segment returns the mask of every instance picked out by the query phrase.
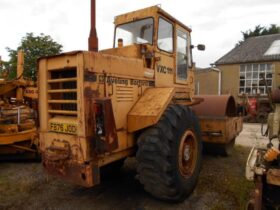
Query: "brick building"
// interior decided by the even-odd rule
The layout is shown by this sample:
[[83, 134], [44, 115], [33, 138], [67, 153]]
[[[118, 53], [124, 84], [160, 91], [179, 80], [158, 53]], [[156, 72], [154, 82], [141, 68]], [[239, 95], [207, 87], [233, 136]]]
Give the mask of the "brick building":
[[[235, 97], [236, 101], [240, 102], [245, 94], [249, 97], [259, 96], [262, 97], [267, 97], [265, 84], [262, 79], [261, 74], [265, 76], [267, 83], [268, 89], [280, 87], [280, 34], [274, 34], [272, 35], [268, 35], [249, 38], [240, 45], [237, 46], [230, 51], [215, 62], [215, 68], [204, 69], [196, 71], [196, 84], [199, 89], [199, 94], [217, 94], [219, 93], [217, 89], [220, 83], [221, 94], [231, 94]], [[219, 73], [221, 81], [219, 81]]]

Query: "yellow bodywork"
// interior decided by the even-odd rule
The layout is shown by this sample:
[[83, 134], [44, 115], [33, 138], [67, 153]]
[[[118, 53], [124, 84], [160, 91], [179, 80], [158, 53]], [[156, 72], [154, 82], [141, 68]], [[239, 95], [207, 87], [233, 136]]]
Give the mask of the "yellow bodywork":
[[171, 100], [174, 95], [174, 88], [154, 88], [150, 89], [147, 89], [143, 95], [137, 102], [133, 107], [131, 111], [128, 114], [128, 132], [133, 132], [153, 125], [157, 123], [162, 114], [167, 107]]
[[[0, 103], [0, 156], [5, 155], [10, 155], [4, 158], [13, 158], [14, 154], [29, 152], [32, 154], [37, 154], [38, 138], [36, 125], [35, 118], [35, 113], [33, 109], [28, 106], [24, 102], [24, 98], [34, 99], [38, 99], [38, 89], [35, 87], [30, 87], [31, 82], [23, 79], [23, 72], [24, 56], [23, 51], [20, 50], [18, 53], [17, 70], [17, 78], [8, 82], [5, 78], [0, 81], [0, 94], [1, 98]], [[13, 99], [17, 103], [11, 103]]]
[[[185, 38], [188, 42], [187, 49], [191, 50], [190, 34], [191, 30], [158, 7], [152, 7], [122, 15], [115, 18], [115, 26], [147, 18], [152, 18], [153, 22], [152, 44], [133, 44], [95, 52], [77, 51], [39, 59], [39, 77], [40, 135], [40, 146], [43, 156], [43, 164], [49, 173], [87, 187], [99, 184], [99, 168], [110, 163], [135, 154], [137, 134], [144, 129], [157, 123], [164, 111], [170, 103], [191, 104], [194, 93], [194, 66], [192, 62], [191, 53], [182, 59], [188, 59], [188, 65], [185, 70], [187, 77], [183, 80], [177, 76], [177, 43], [175, 38], [178, 31], [185, 34]], [[172, 43], [173, 52], [169, 52], [159, 49], [157, 45], [159, 20], [164, 20], [172, 24], [174, 39]], [[104, 125], [105, 134], [99, 135], [97, 111], [99, 106], [103, 107]]]

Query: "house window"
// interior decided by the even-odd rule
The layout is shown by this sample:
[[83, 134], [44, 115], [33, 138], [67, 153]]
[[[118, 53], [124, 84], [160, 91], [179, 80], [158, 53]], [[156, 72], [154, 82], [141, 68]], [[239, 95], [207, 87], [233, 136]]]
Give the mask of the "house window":
[[263, 80], [262, 74], [265, 76], [267, 84], [268, 90], [271, 90], [272, 86], [272, 64], [271, 64], [265, 63], [267, 64], [248, 64], [240, 65], [240, 80], [239, 91], [240, 95], [245, 93], [250, 95], [255, 94], [263, 94], [261, 95], [267, 94], [265, 83]]

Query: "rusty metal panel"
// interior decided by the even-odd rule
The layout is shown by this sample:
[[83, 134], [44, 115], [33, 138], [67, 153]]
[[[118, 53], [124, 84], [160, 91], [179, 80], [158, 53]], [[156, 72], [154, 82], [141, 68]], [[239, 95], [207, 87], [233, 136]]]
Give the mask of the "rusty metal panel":
[[240, 117], [221, 117], [217, 118], [211, 117], [208, 118], [204, 117], [199, 117], [199, 120], [202, 134], [202, 138], [204, 142], [215, 143], [219, 143], [224, 144], [229, 142], [233, 139], [241, 132], [243, 127], [242, 118]]
[[233, 97], [229, 95], [215, 96], [217, 95], [200, 95], [193, 98], [197, 100], [200, 99], [203, 101], [200, 104], [192, 106], [192, 108], [199, 118], [202, 134], [203, 141], [211, 143], [219, 143], [223, 144], [228, 143], [232, 140], [241, 132], [243, 127], [242, 118], [236, 116], [236, 112], [235, 101]]
[[39, 101], [38, 99], [40, 109], [39, 113], [40, 127], [40, 131], [47, 131], [48, 127], [48, 123], [49, 117], [47, 110], [48, 110], [48, 104], [47, 102], [48, 98], [47, 87], [48, 89], [47, 82], [48, 77], [47, 70], [47, 59], [41, 59], [39, 62], [38, 80], [38, 84], [40, 84], [38, 87], [40, 93], [39, 96]]
[[200, 128], [201, 128], [202, 138], [204, 142], [215, 143], [225, 143], [226, 139], [226, 125], [225, 125], [228, 118], [224, 117], [225, 118], [217, 119], [209, 119], [199, 118]]
[[218, 95], [220, 96], [214, 95], [199, 95], [194, 97], [195, 98], [202, 98], [203, 102], [197, 105], [193, 106], [193, 109], [198, 116], [206, 116], [211, 117], [209, 116], [216, 117], [223, 117], [225, 116], [232, 117], [236, 116], [236, 104], [234, 99], [233, 96], [227, 95]]
[[[77, 59], [76, 59], [79, 52], [74, 53], [76, 54], [61, 54], [60, 56], [56, 56], [48, 58], [47, 59], [47, 69], [50, 70], [55, 70], [63, 68], [65, 69], [75, 67], [77, 66]], [[45, 77], [44, 79], [46, 79]]]
[[90, 161], [93, 157], [88, 154], [91, 154], [87, 151], [90, 149], [87, 144], [89, 143], [86, 138], [82, 137], [78, 137], [75, 135], [64, 134], [60, 133], [50, 132], [40, 132], [40, 147], [43, 154], [48, 152], [49, 148], [56, 147], [64, 147], [66, 141], [70, 148], [69, 154], [70, 152], [71, 159], [76, 162], [82, 163], [86, 161]]
[[267, 173], [267, 183], [274, 185], [280, 186], [280, 169], [269, 169]]
[[100, 98], [95, 100], [95, 103], [101, 104], [103, 108], [105, 136], [99, 136], [95, 133], [96, 149], [98, 153], [100, 153], [111, 152], [116, 149], [118, 148], [118, 138], [117, 134], [116, 127], [113, 110], [112, 107], [112, 103], [110, 98]]
[[58, 161], [60, 160], [54, 161], [50, 160], [44, 156], [43, 157], [43, 165], [45, 169], [51, 175], [62, 178], [67, 181], [86, 187], [91, 187], [100, 183], [99, 170], [97, 166], [89, 164], [81, 164], [69, 161]]
[[153, 88], [145, 90], [144, 95], [143, 95], [134, 106], [128, 114], [128, 132], [133, 132], [155, 124], [157, 123], [165, 109], [166, 109], [171, 100], [173, 96], [175, 91], [174, 88]]
[[83, 52], [84, 58], [84, 63], [85, 69], [86, 67], [89, 72], [100, 73], [101, 73], [107, 76], [108, 76], [118, 75], [118, 77], [124, 76], [126, 78], [132, 77], [133, 78], [142, 78], [144, 77], [145, 69], [143, 66], [143, 60], [141, 59], [135, 58], [131, 58], [114, 55], [107, 54], [103, 53], [89, 52]]
[[96, 28], [96, 4], [95, 0], [91, 0], [91, 25], [90, 34], [88, 40], [88, 47], [89, 51], [98, 51], [98, 40]]

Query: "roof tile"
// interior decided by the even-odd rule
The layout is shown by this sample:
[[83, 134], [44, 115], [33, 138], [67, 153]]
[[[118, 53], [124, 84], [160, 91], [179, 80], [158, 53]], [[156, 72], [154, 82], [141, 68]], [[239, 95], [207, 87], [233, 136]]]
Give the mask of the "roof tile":
[[273, 61], [280, 61], [280, 52], [279, 54], [269, 55], [265, 55], [265, 54], [270, 47], [273, 42], [277, 40], [280, 40], [280, 34], [271, 34], [273, 35], [268, 35], [253, 37], [249, 38], [242, 43], [241, 45], [237, 46], [230, 51], [215, 62], [216, 65], [225, 64], [245, 63], [252, 62]]

